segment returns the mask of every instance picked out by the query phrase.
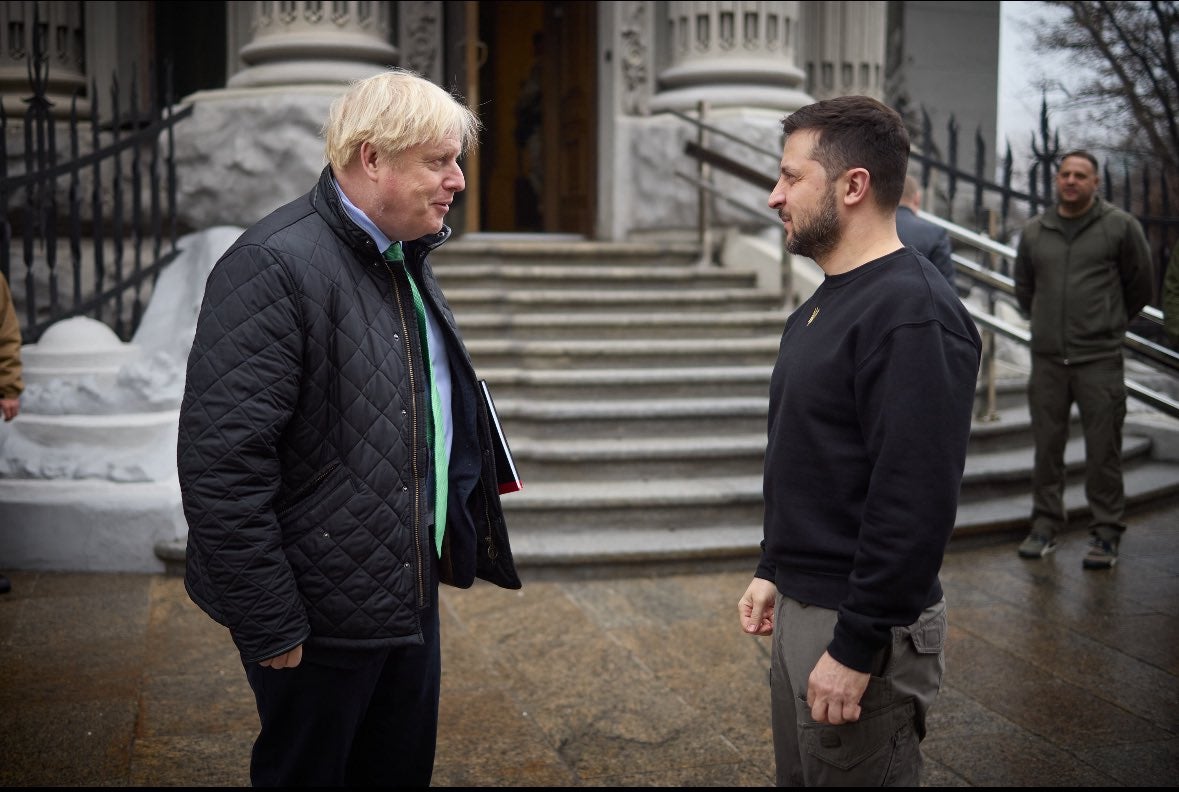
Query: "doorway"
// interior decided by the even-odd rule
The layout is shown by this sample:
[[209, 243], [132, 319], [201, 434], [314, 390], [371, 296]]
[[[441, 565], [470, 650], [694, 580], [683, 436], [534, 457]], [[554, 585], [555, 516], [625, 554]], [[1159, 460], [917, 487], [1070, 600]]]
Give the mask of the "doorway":
[[486, 44], [486, 60], [479, 71], [479, 114], [485, 126], [480, 155], [480, 229], [486, 232], [569, 233], [592, 237], [596, 210], [596, 56], [596, 8], [593, 2], [543, 2], [531, 0], [512, 0], [505, 2], [479, 4], [479, 39]]

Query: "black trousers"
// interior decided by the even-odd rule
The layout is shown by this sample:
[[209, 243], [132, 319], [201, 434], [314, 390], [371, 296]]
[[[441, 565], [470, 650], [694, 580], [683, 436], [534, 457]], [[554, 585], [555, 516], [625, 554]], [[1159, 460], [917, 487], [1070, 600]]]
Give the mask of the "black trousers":
[[1028, 394], [1032, 428], [1035, 441], [1032, 530], [1049, 537], [1057, 535], [1067, 525], [1067, 514], [1063, 498], [1066, 476], [1064, 453], [1070, 430], [1070, 410], [1074, 403], [1078, 406], [1083, 430], [1086, 468], [1085, 494], [1092, 513], [1090, 527], [1094, 534], [1105, 540], [1117, 540], [1125, 530], [1125, 499], [1122, 466], [1122, 439], [1126, 408], [1123, 357], [1119, 354], [1087, 363], [1067, 365], [1043, 356], [1033, 356]]
[[429, 786], [435, 754], [441, 670], [437, 594], [435, 590], [430, 609], [421, 611], [424, 645], [359, 651], [305, 647], [302, 661], [297, 668], [274, 670], [250, 663], [245, 670], [256, 700], [262, 728], [253, 748], [250, 773], [252, 786]]

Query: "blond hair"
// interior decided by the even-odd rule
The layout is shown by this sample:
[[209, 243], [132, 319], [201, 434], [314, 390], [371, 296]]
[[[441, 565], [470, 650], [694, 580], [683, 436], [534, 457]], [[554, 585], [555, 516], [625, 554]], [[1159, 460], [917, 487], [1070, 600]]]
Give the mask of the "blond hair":
[[370, 142], [384, 155], [393, 156], [413, 146], [457, 138], [463, 152], [475, 144], [482, 124], [469, 109], [441, 87], [406, 69], [393, 68], [374, 76], [353, 82], [347, 92], [334, 101], [323, 129], [327, 161], [338, 171], [345, 169], [357, 155], [363, 142]]
[[912, 203], [916, 201], [919, 194], [920, 186], [917, 180], [909, 174], [905, 179], [904, 187], [901, 200], [901, 203], [906, 204]]

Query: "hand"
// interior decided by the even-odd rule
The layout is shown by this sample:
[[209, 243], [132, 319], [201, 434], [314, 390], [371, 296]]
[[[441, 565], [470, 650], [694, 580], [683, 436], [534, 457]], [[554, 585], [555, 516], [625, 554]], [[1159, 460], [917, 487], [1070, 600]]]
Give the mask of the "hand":
[[302, 644], [283, 654], [258, 662], [263, 667], [275, 669], [295, 668], [300, 664], [302, 655]]
[[0, 410], [6, 422], [13, 420], [19, 412], [20, 404], [19, 396], [14, 398], [0, 398]]
[[860, 702], [868, 684], [870, 675], [847, 667], [832, 658], [825, 651], [808, 678], [807, 701], [813, 720], [834, 725], [858, 721], [861, 714]]
[[744, 632], [755, 635], [772, 635], [774, 613], [777, 591], [774, 582], [755, 577], [738, 603], [739, 618]]

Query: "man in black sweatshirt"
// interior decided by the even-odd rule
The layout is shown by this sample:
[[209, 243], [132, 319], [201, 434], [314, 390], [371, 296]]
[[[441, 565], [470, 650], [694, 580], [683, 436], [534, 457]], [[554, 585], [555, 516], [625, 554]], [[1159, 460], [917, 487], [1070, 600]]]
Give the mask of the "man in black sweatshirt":
[[852, 96], [823, 101], [798, 110], [784, 120], [785, 143], [779, 179], [768, 201], [783, 220], [789, 252], [814, 259], [826, 274], [823, 284], [787, 320], [771, 384], [764, 486], [765, 511], [763, 553], [754, 578], [737, 607], [746, 634], [773, 635], [770, 700], [779, 785], [918, 785], [926, 714], [940, 687], [947, 611], [937, 574], [955, 521], [981, 349], [977, 328], [947, 280], [926, 260], [900, 244], [894, 219], [906, 172], [910, 139], [898, 114], [873, 99]]

